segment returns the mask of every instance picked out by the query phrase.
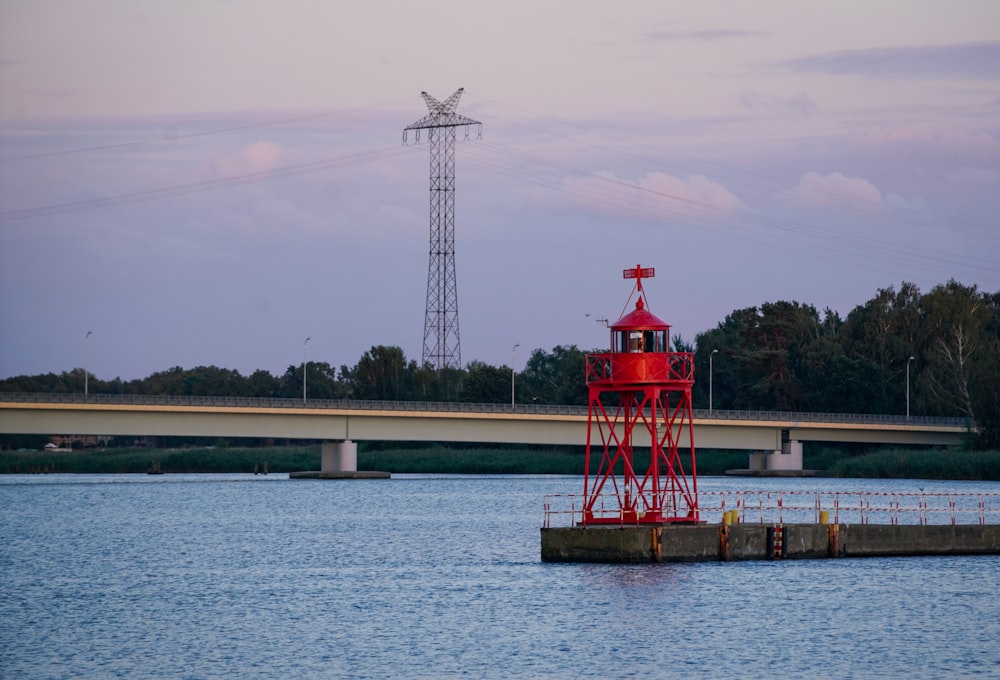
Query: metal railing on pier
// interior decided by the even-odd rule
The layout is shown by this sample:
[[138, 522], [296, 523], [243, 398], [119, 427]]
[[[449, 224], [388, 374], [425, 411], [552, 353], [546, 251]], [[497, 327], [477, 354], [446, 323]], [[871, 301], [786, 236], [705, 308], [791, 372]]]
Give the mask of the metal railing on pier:
[[[830, 523], [835, 524], [980, 525], [1000, 523], [1000, 493], [935, 493], [770, 491], [727, 491], [698, 493], [698, 509], [701, 520], [711, 523], [721, 522], [726, 513], [734, 511], [738, 522], [773, 525]], [[585, 499], [582, 495], [556, 494], [544, 497], [544, 527], [559, 526], [575, 526], [582, 523]], [[622, 516], [618, 496], [609, 494], [597, 498], [592, 508], [593, 516], [605, 520]], [[671, 516], [685, 516], [691, 508], [671, 506], [669, 497], [664, 514]]]

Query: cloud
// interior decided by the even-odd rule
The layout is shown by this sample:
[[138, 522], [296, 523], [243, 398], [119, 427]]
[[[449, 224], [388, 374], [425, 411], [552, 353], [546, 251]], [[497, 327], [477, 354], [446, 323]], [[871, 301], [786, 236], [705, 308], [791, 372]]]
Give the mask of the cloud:
[[[796, 187], [782, 193], [778, 198], [779, 202], [806, 212], [810, 221], [825, 219], [821, 216], [828, 211], [830, 216], [847, 213], [852, 215], [852, 222], [866, 217], [892, 218], [913, 222], [925, 223], [932, 219], [925, 200], [921, 197], [909, 198], [893, 193], [885, 193], [871, 181], [863, 178], [847, 176], [839, 172], [822, 175], [812, 170], [802, 175]], [[862, 231], [873, 227], [874, 223], [862, 221], [858, 223]], [[882, 225], [892, 223], [881, 221]]]
[[588, 177], [565, 180], [560, 187], [562, 191], [575, 196], [572, 206], [615, 218], [657, 220], [680, 218], [714, 222], [726, 220], [745, 208], [741, 200], [722, 186], [700, 174], [683, 179], [659, 172], [650, 172], [635, 180], [621, 178], [610, 172], [599, 172]]
[[880, 190], [867, 179], [846, 176], [839, 172], [822, 175], [810, 170], [801, 177], [797, 186], [783, 194], [784, 198], [813, 207], [831, 207], [841, 205], [863, 206], [869, 209], [874, 208], [878, 211], [884, 210], [885, 200]]
[[707, 30], [683, 31], [653, 31], [646, 34], [647, 39], [655, 41], [688, 41], [707, 42], [737, 38], [762, 37], [770, 34], [764, 31], [729, 29], [705, 29]]
[[782, 97], [752, 92], [747, 92], [739, 95], [739, 101], [748, 111], [764, 113], [779, 113], [790, 112], [805, 115], [817, 112], [819, 108], [816, 102], [804, 92], [790, 97]]
[[910, 214], [912, 216], [919, 217], [926, 220], [932, 218], [927, 207], [926, 201], [919, 197], [912, 200], [908, 200], [901, 196], [891, 193], [885, 194], [885, 202], [889, 208], [898, 212], [903, 211]]
[[267, 141], [262, 141], [245, 146], [238, 152], [223, 155], [215, 159], [213, 165], [218, 175], [225, 178], [234, 177], [255, 173], [267, 172], [275, 169], [281, 165], [283, 154], [282, 149], [278, 144]]
[[873, 77], [901, 77], [924, 78], [955, 77], [982, 79], [1000, 79], [1000, 41], [943, 45], [910, 46], [886, 48], [872, 48], [831, 52], [778, 62], [772, 65], [786, 71], [806, 73], [822, 73], [836, 75], [857, 75]]

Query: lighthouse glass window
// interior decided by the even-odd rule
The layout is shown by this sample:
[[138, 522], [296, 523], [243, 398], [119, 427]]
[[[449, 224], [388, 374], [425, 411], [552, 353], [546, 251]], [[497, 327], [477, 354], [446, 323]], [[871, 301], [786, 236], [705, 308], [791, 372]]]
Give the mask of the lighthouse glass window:
[[627, 330], [616, 334], [617, 345], [613, 351], [638, 353], [643, 352], [656, 352], [660, 353], [668, 351], [668, 332], [664, 330]]
[[612, 351], [618, 353], [631, 351], [630, 340], [630, 331], [619, 331], [612, 334], [613, 344]]
[[643, 346], [642, 331], [635, 331], [630, 331], [629, 338], [629, 352], [643, 352]]
[[660, 353], [668, 351], [667, 342], [667, 331], [663, 330], [659, 331], [654, 331], [650, 330], [644, 332], [644, 350], [647, 352], [655, 352]]

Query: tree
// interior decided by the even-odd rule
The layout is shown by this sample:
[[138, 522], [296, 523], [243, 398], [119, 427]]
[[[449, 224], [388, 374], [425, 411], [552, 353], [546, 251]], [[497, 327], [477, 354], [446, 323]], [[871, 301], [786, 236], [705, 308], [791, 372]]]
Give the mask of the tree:
[[466, 374], [465, 370], [447, 367], [438, 369], [429, 363], [417, 368], [415, 362], [411, 362], [410, 379], [407, 395], [407, 399], [418, 401], [451, 401], [459, 399], [461, 395]]
[[482, 403], [502, 403], [509, 402], [511, 398], [511, 369], [505, 366], [499, 367], [491, 366], [481, 362], [473, 361], [468, 366], [466, 375], [462, 387], [462, 401]]
[[279, 396], [280, 390], [280, 384], [278, 379], [265, 370], [259, 369], [251, 374], [247, 379], [247, 391], [250, 396], [262, 398], [270, 398]]
[[588, 401], [588, 389], [586, 385], [586, 364], [585, 353], [573, 345], [554, 347], [551, 353], [547, 353], [540, 349], [535, 349], [526, 363], [524, 371], [520, 375], [521, 388], [517, 391], [528, 401], [550, 404], [577, 405], [586, 405]]
[[880, 289], [875, 297], [850, 312], [844, 324], [841, 336], [841, 343], [847, 356], [858, 359], [868, 372], [858, 378], [870, 383], [862, 412], [883, 413], [902, 413], [905, 399], [905, 374], [909, 357], [918, 354], [918, 335], [921, 324], [921, 296], [916, 284], [903, 282], [898, 293], [892, 287]]
[[183, 372], [184, 394], [194, 396], [246, 396], [246, 381], [237, 370], [225, 369], [214, 366], [199, 366]]
[[346, 370], [342, 367], [341, 371], [350, 398], [372, 400], [401, 400], [410, 395], [411, 378], [416, 369], [415, 362], [407, 363], [403, 350], [399, 347], [378, 345], [368, 350], [354, 367]]
[[307, 362], [305, 366], [307, 373], [305, 380], [309, 399], [343, 399], [347, 393], [347, 386], [338, 379], [337, 370], [327, 362], [319, 361]]
[[695, 350], [694, 346], [690, 343], [684, 340], [681, 334], [677, 333], [671, 337], [671, 343], [673, 347], [672, 351], [680, 353], [693, 353]]
[[919, 386], [926, 395], [925, 407], [943, 415], [960, 414], [976, 420], [976, 405], [972, 397], [974, 390], [973, 383], [982, 379], [979, 374], [981, 369], [990, 378], [996, 375], [997, 355], [991, 353], [992, 340], [988, 332], [994, 317], [990, 299], [977, 291], [976, 286], [966, 287], [952, 280], [946, 284], [937, 286], [921, 300], [923, 314]]
[[692, 391], [693, 403], [700, 408], [709, 408], [710, 381], [712, 390], [711, 400], [713, 408], [728, 409], [751, 407], [740, 400], [745, 391], [741, 387], [741, 378], [737, 364], [732, 358], [739, 353], [740, 339], [738, 313], [735, 311], [730, 314], [714, 329], [695, 335], [695, 381]]
[[8, 392], [43, 393], [65, 393], [83, 391], [83, 371], [80, 369], [69, 373], [64, 372], [59, 375], [50, 373], [33, 376], [17, 376], [9, 378], [3, 381], [2, 386], [3, 391]]
[[866, 358], [848, 355], [840, 344], [833, 337], [822, 337], [804, 348], [797, 373], [803, 386], [804, 410], [820, 412], [874, 413], [874, 405], [881, 401], [881, 393], [878, 385], [868, 377], [879, 372], [879, 367]]
[[[720, 350], [715, 359], [724, 359], [720, 372], [713, 371], [713, 386], [718, 383], [723, 399], [724, 408], [794, 410], [804, 410], [806, 403], [804, 386], [798, 375], [806, 347], [820, 337], [821, 325], [815, 307], [794, 302], [781, 301], [733, 311], [713, 332], [697, 336], [699, 351], [695, 362], [704, 369], [708, 364], [712, 349]], [[705, 402], [703, 386], [698, 392], [701, 403]]]
[[187, 394], [187, 387], [184, 380], [184, 369], [178, 365], [165, 371], [155, 373], [140, 382], [140, 388], [143, 393], [153, 395], [183, 395]]
[[975, 406], [979, 435], [976, 443], [978, 448], [996, 450], [1000, 450], [1000, 291], [987, 297], [990, 317], [985, 329], [982, 352], [976, 363], [970, 389], [971, 397]]

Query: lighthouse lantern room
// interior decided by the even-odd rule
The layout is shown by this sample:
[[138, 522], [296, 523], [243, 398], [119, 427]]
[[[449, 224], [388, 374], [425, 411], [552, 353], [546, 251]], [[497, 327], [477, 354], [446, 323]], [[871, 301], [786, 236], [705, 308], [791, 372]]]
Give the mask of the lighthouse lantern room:
[[[623, 271], [623, 278], [636, 280], [625, 309], [635, 297], [635, 308], [610, 326], [610, 351], [586, 355], [586, 376], [589, 398], [582, 525], [687, 523], [699, 522], [691, 392], [694, 381], [694, 358], [691, 352], [670, 352], [670, 326], [649, 311], [642, 281], [655, 276], [655, 269], [638, 266]], [[636, 470], [637, 463], [643, 466], [648, 451], [649, 463], [645, 470]], [[597, 461], [596, 474], [591, 474], [592, 461]]]

